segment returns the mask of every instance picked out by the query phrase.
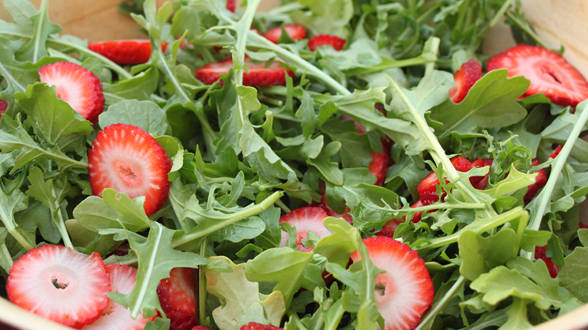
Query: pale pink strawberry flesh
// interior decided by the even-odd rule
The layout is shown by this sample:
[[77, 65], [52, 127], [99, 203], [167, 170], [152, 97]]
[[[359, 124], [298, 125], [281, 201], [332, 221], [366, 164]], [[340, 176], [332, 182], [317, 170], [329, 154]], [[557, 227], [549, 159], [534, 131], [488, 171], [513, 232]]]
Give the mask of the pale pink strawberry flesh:
[[[311, 231], [321, 238], [329, 235], [330, 233], [323, 224], [323, 220], [328, 216], [326, 212], [323, 208], [319, 207], [306, 206], [292, 211], [284, 215], [280, 219], [280, 223], [285, 222], [296, 228], [297, 236], [296, 242], [298, 249], [302, 251], [309, 251], [313, 248], [307, 248], [303, 246], [301, 240], [307, 237], [307, 232]], [[285, 246], [287, 242], [288, 236], [286, 232], [282, 230], [282, 237], [280, 246]]]

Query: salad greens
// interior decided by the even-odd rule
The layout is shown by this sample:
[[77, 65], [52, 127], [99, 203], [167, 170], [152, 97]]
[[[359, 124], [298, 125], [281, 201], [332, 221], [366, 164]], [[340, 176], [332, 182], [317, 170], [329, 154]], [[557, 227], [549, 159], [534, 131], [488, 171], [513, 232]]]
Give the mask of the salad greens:
[[[250, 321], [280, 325], [288, 329], [373, 329], [382, 324], [374, 299], [374, 278], [380, 271], [371, 262], [361, 238], [376, 234], [389, 220], [425, 211], [422, 222], [402, 221], [394, 236], [413, 247], [426, 262], [436, 290], [434, 303], [417, 328], [422, 329], [502, 327], [515, 330], [552, 319], [588, 302], [588, 229], [579, 229], [579, 206], [588, 192], [588, 143], [580, 138], [588, 128], [588, 102], [583, 102], [574, 109], [553, 104], [541, 94], [521, 99], [530, 82], [523, 77], [507, 78], [505, 69], [492, 71], [477, 81], [461, 104], [447, 99], [454, 71], [469, 58], [486, 59], [479, 50], [487, 29], [506, 16], [522, 41], [539, 42], [513, 0], [439, 1], [412, 0], [382, 1], [363, 0], [287, 1], [271, 12], [256, 12], [261, 0], [248, 0], [234, 14], [226, 10], [224, 0], [174, 0], [157, 9], [154, 0], [134, 1], [123, 6], [146, 32], [154, 48], [149, 63], [124, 68], [87, 49], [87, 41], [59, 33], [61, 27], [49, 21], [46, 0], [38, 10], [26, 0], [3, 0], [14, 22], [0, 21], [0, 98], [9, 104], [0, 121], [0, 267], [5, 279], [14, 259], [41, 243], [61, 243], [87, 253], [97, 250], [107, 262], [135, 265], [138, 269], [137, 284], [129, 295], [108, 294], [136, 315], [152, 316], [161, 311], [155, 288], [174, 266], [199, 268], [199, 308], [201, 325], [233, 330]], [[87, 171], [87, 149], [99, 130], [115, 122], [136, 125], [156, 137], [173, 162], [169, 203], [148, 218], [143, 211], [144, 197], [132, 198], [108, 188], [101, 197], [92, 196]], [[55, 95], [55, 90], [38, 81], [38, 67], [58, 61], [78, 62], [102, 80], [107, 107], [94, 127]], [[279, 223], [280, 213], [320, 201], [323, 190], [328, 205], [341, 214], [348, 206], [354, 225], [337, 218], [326, 218], [325, 225], [333, 235], [321, 239], [311, 233], [304, 242], [312, 251], [297, 251], [293, 227]], [[284, 35], [276, 45], [256, 32], [290, 22], [302, 24], [314, 34], [329, 33], [347, 39], [347, 47], [339, 52], [327, 46], [309, 52], [304, 41], [295, 41]], [[242, 85], [246, 58], [253, 61], [279, 60], [296, 74], [287, 78], [286, 85], [256, 88]], [[411, 208], [409, 202], [417, 199], [416, 185], [431, 169], [437, 173], [447, 197], [433, 205]], [[382, 188], [378, 186], [368, 168], [371, 153], [382, 150], [382, 137], [395, 141], [389, 150], [393, 160]], [[219, 82], [207, 86], [194, 78], [193, 69], [231, 56], [235, 67]], [[457, 172], [449, 158], [458, 154], [468, 158], [494, 158], [493, 166]], [[552, 166], [546, 187], [526, 206], [523, 200], [527, 187], [535, 182], [535, 171]], [[561, 273], [552, 279], [543, 260], [534, 260], [535, 246], [544, 246]], [[475, 190], [468, 179], [491, 171], [487, 190]], [[545, 160], [557, 144], [564, 146], [557, 158], [530, 169], [531, 159]], [[125, 241], [130, 245], [130, 254], [119, 256], [111, 253]], [[279, 248], [282, 230], [289, 234], [289, 246]], [[350, 253], [360, 253], [360, 261], [347, 268]], [[359, 134], [347, 116], [364, 126], [367, 133]], [[147, 326], [151, 329], [169, 326], [159, 318]], [[321, 276], [326, 270], [337, 279], [328, 285]], [[160, 45], [171, 44], [165, 52]]]

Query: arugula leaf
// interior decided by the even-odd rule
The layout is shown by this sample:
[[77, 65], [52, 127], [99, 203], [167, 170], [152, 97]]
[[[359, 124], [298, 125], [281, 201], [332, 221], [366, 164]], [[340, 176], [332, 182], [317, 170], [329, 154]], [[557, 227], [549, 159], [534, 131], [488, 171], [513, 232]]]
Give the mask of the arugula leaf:
[[485, 75], [474, 84], [463, 101], [456, 104], [449, 100], [431, 111], [430, 118], [436, 122], [441, 123], [440, 127], [436, 129], [436, 134], [442, 138], [451, 132], [468, 133], [479, 127], [484, 128], [490, 128], [510, 126], [522, 120], [526, 115], [526, 110], [515, 100], [526, 91], [530, 82], [522, 76], [507, 78], [507, 70], [493, 70]]
[[584, 303], [588, 302], [588, 278], [582, 275], [588, 271], [588, 247], [576, 247], [573, 252], [566, 257], [564, 266], [560, 270], [557, 277], [561, 280], [562, 286], [569, 290], [571, 292]]
[[348, 1], [340, 0], [317, 1], [307, 0], [299, 0], [298, 2], [309, 9], [308, 13], [300, 10], [292, 12], [290, 16], [294, 22], [304, 25], [316, 34], [331, 34], [344, 37], [348, 34], [348, 23], [353, 16], [353, 3]]
[[127, 124], [137, 126], [149, 133], [157, 136], [164, 135], [168, 129], [168, 127], [164, 112], [161, 108], [151, 101], [124, 100], [116, 103], [108, 107], [107, 111], [103, 112], [99, 117], [99, 126], [103, 129], [107, 126], [118, 123]]
[[149, 228], [152, 221], [146, 216], [143, 205], [144, 201], [144, 197], [140, 197], [132, 199], [126, 194], [108, 188], [103, 190], [102, 197], [94, 196], [89, 196], [78, 204], [73, 211], [73, 215], [80, 225], [97, 233], [100, 229], [119, 228], [129, 230], [133, 232], [138, 232]]
[[211, 263], [222, 262], [229, 266], [229, 272], [217, 272], [206, 268], [205, 274], [207, 283], [207, 291], [221, 299], [222, 305], [214, 309], [212, 313], [215, 322], [219, 328], [226, 329], [238, 329], [243, 325], [249, 322], [257, 322], [263, 324], [268, 324], [279, 325], [282, 316], [286, 310], [283, 297], [280, 291], [274, 291], [262, 301], [258, 283], [249, 281], [246, 275], [247, 272], [245, 264], [234, 264], [230, 259], [220, 256], [210, 258]]
[[156, 289], [162, 279], [168, 277], [172, 268], [179, 267], [184, 267], [197, 268], [197, 266], [207, 264], [208, 260], [200, 255], [189, 252], [184, 252], [171, 248], [172, 241], [175, 231], [167, 228], [156, 222], [150, 222], [150, 229], [147, 239], [139, 235], [133, 235], [126, 231], [121, 231], [120, 234], [128, 239], [131, 250], [137, 255], [138, 261], [137, 276], [136, 283], [132, 291], [127, 295], [116, 293], [110, 293], [109, 296], [120, 304], [129, 308], [132, 317], [136, 318], [140, 314], [148, 318], [156, 315], [156, 310], [163, 312], [159, 303]]
[[15, 221], [14, 214], [19, 211], [25, 210], [27, 207], [27, 198], [25, 194], [18, 189], [16, 189], [7, 192], [5, 187], [3, 185], [0, 189], [0, 219], [8, 232], [20, 245], [22, 247], [27, 250], [32, 249], [36, 245], [33, 237], [28, 237], [19, 227]]
[[28, 86], [26, 92], [15, 94], [15, 97], [26, 114], [30, 116], [31, 122], [36, 134], [43, 137], [47, 142], [58, 146], [61, 151], [78, 150], [85, 147], [85, 143], [87, 138], [92, 131], [92, 124], [83, 118], [76, 112], [65, 102], [56, 96], [54, 88], [48, 86], [43, 83], [36, 83]]
[[[46, 43], [49, 35], [57, 33], [61, 31], [61, 27], [55, 24], [50, 23], [48, 17], [48, 0], [41, 0], [40, 10], [33, 16], [29, 18], [32, 20], [33, 35], [29, 42], [22, 47], [17, 54], [17, 57], [21, 60], [28, 60], [33, 63], [37, 63], [39, 59], [47, 54]], [[28, 12], [31, 9], [27, 9]]]
[[519, 249], [518, 238], [514, 230], [506, 228], [489, 237], [485, 237], [470, 231], [462, 233], [458, 240], [459, 249], [462, 260], [460, 268], [460, 273], [467, 279], [472, 281], [482, 274], [497, 266], [504, 264], [512, 258], [516, 257]]

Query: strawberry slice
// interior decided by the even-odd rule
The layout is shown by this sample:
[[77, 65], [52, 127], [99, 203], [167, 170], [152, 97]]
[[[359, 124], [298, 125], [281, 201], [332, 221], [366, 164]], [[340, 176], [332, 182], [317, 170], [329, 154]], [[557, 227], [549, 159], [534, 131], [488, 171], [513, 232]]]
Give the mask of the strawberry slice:
[[377, 178], [376, 185], [382, 186], [386, 177], [389, 160], [390, 158], [386, 149], [384, 147], [384, 151], [380, 153], [372, 152], [370, 156], [371, 156], [372, 160], [368, 167], [369, 171]]
[[479, 80], [482, 76], [482, 68], [480, 63], [473, 59], [469, 61], [464, 63], [454, 75], [454, 84], [453, 88], [449, 92], [449, 97], [454, 103], [458, 103], [462, 101], [466, 96], [468, 92], [477, 80]]
[[226, 9], [234, 13], [236, 9], [236, 0], [226, 0]]
[[[435, 202], [439, 200], [439, 197], [436, 193], [436, 186], [440, 184], [440, 183], [435, 172], [432, 172], [420, 182], [417, 187], [417, 190], [421, 199], [430, 201]], [[464, 172], [471, 170], [472, 166], [471, 162], [462, 156], [458, 156], [451, 159], [453, 165], [457, 171]]]
[[346, 40], [333, 35], [325, 34], [320, 34], [322, 35], [317, 35], [308, 40], [308, 46], [310, 50], [315, 51], [318, 47], [325, 46], [330, 46], [337, 51], [342, 50], [346, 43]]
[[240, 330], [283, 330], [283, 328], [281, 328], [271, 325], [262, 324], [254, 322], [249, 322], [249, 323], [240, 327]]
[[6, 290], [9, 300], [22, 308], [41, 316], [70, 327], [79, 328], [96, 320], [108, 306], [109, 300], [106, 294], [111, 290], [110, 280], [100, 255], [95, 252], [88, 256], [70, 248], [58, 245], [44, 245], [30, 250], [16, 261], [11, 268], [6, 284]]
[[190, 330], [211, 330], [211, 329], [205, 326], [199, 325], [192, 327], [192, 329]]
[[553, 262], [551, 258], [547, 257], [546, 252], [546, 250], [547, 246], [536, 246], [535, 249], [535, 259], [540, 259], [544, 261], [550, 274], [551, 278], [556, 278], [559, 271], [559, 267]]
[[172, 164], [163, 147], [149, 134], [140, 128], [135, 126], [124, 124], [112, 124], [99, 133], [88, 152], [88, 168], [92, 190], [94, 194], [100, 196], [105, 188], [112, 188], [133, 198], [140, 196], [145, 196], [144, 208], [147, 215], [150, 215], [159, 209], [165, 202], [168, 196], [169, 186], [168, 174]]
[[[487, 187], [488, 180], [490, 172], [490, 171], [484, 176], [474, 176], [470, 177], [470, 181], [471, 183], [476, 189], [483, 190]], [[472, 162], [472, 167], [483, 167], [488, 166], [492, 167], [493, 159], [487, 158], [480, 158], [482, 159], [477, 159]]]
[[[294, 76], [293, 72], [282, 67], [279, 62], [272, 62], [269, 66], [262, 63], [255, 63], [246, 61], [247, 70], [243, 74], [243, 84], [249, 86], [256, 86], [260, 87], [278, 85], [285, 85], [286, 81], [286, 73], [292, 77]], [[233, 66], [232, 58], [227, 60], [208, 64], [200, 68], [195, 70], [196, 78], [205, 83], [206, 84], [211, 84], [215, 82], [219, 79], [221, 74], [226, 74]]]
[[[306, 206], [293, 210], [286, 214], [281, 216], [279, 222], [281, 223], [285, 222], [288, 223], [296, 229], [297, 236], [296, 237], [296, 243], [298, 250], [305, 252], [313, 250], [311, 246], [307, 248], [302, 244], [302, 239], [306, 238], [309, 231], [310, 231], [322, 238], [330, 234], [322, 222], [328, 215], [323, 208], [314, 206]], [[288, 236], [286, 232], [282, 230], [282, 237], [280, 246], [286, 246]]]
[[[91, 324], [84, 327], [83, 330], [96, 330], [109, 329], [114, 330], [118, 329], [135, 330], [140, 330], [144, 328], [147, 322], [154, 319], [155, 317], [147, 319], [140, 316], [135, 319], [131, 318], [130, 310], [112, 300], [110, 300], [108, 306], [101, 316]], [[132, 290], [136, 282], [137, 269], [127, 265], [113, 264], [105, 265], [106, 270], [109, 274], [113, 293], [129, 294]]]
[[508, 77], [523, 75], [530, 80], [530, 85], [524, 96], [528, 96], [536, 94], [542, 93], [554, 103], [558, 104], [575, 106], [580, 102], [588, 98], [588, 83], [579, 71], [571, 65], [559, 54], [555, 52], [539, 46], [533, 46], [521, 44], [511, 48], [493, 57], [488, 62], [487, 71], [504, 68], [508, 69]]
[[101, 81], [90, 71], [85, 68], [74, 63], [66, 62], [58, 62], [43, 66], [38, 69], [40, 77], [40, 81], [52, 86], [56, 87], [56, 96], [69, 104], [75, 111], [91, 122], [95, 122], [104, 108], [104, 99], [102, 85]]
[[170, 277], [160, 281], [157, 291], [161, 306], [166, 315], [170, 320], [170, 330], [188, 330], [195, 326], [198, 320], [197, 307], [195, 288], [195, 284], [197, 280], [197, 270], [192, 268], [173, 268], [170, 273]]
[[[399, 224], [400, 224], [406, 220], [406, 216], [403, 216], [402, 220], [397, 219], [393, 219], [387, 222], [377, 234], [378, 235], [382, 235], [390, 237], [393, 237], [395, 232]], [[431, 200], [427, 200], [419, 199], [409, 207], [414, 208], [426, 206], [434, 203], [435, 201]], [[423, 212], [418, 212], [413, 215], [411, 222], [415, 223], [419, 222], [422, 218]], [[433, 211], [428, 211], [431, 212]]]
[[[131, 65], [145, 63], [149, 60], [152, 50], [150, 40], [118, 40], [97, 42], [88, 44], [88, 48], [93, 51], [100, 54], [114, 62], [120, 64], [127, 64]], [[162, 48], [164, 51], [167, 45], [163, 45]]]
[[[295, 40], [304, 39], [306, 36], [306, 29], [303, 25], [297, 24], [287, 24], [283, 26], [283, 29], [287, 32], [291, 39]], [[271, 29], [266, 32], [263, 36], [274, 43], [278, 43], [279, 40], [282, 34], [282, 25]]]
[[[405, 244], [385, 236], [376, 236], [362, 240], [367, 248], [369, 256], [375, 266], [385, 272], [376, 276], [375, 298], [378, 310], [384, 319], [386, 329], [414, 329], [418, 324], [422, 316], [431, 305], [434, 297], [434, 287], [424, 261], [417, 252], [411, 249]], [[356, 252], [350, 256], [355, 263], [360, 259], [360, 253]]]
[[[546, 169], [544, 168], [537, 171], [537, 175], [535, 179], [535, 182], [527, 187], [527, 192], [524, 197], [525, 204], [530, 202], [536, 195], [540, 189], [544, 187], [547, 182], [548, 178]], [[550, 155], [550, 158], [555, 159], [559, 154], [563, 146], [559, 145]], [[531, 167], [537, 166], [542, 163], [536, 158], [532, 160]]]
[[8, 103], [4, 100], [0, 99], [0, 117], [1, 119], [1, 115], [5, 113], [8, 107]]

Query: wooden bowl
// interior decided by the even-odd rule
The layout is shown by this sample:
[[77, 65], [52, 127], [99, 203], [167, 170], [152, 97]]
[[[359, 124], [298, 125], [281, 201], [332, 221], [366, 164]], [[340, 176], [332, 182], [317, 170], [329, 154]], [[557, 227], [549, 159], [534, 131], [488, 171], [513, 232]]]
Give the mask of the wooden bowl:
[[[588, 0], [522, 0], [522, 7], [528, 20], [535, 28], [538, 34], [550, 47], [557, 48], [562, 44], [566, 49], [564, 57], [580, 70], [584, 76], [588, 78]], [[93, 41], [121, 39], [145, 38], [138, 25], [126, 15], [119, 12], [117, 7], [121, 0], [52, 0], [49, 14], [51, 21], [62, 25], [64, 34], [72, 34]], [[0, 298], [0, 329], [18, 328], [23, 329], [62, 330], [68, 328], [24, 310], [12, 304], [4, 298]], [[542, 330], [588, 329], [588, 304], [570, 313], [535, 327]], [[486, 54], [494, 55], [513, 45], [514, 41], [506, 25], [498, 25], [489, 31], [483, 47]], [[260, 10], [272, 8], [278, 4], [280, 0], [263, 0]], [[0, 10], [0, 18], [6, 20], [11, 19], [2, 7]], [[588, 215], [588, 203], [583, 203], [581, 214]], [[39, 6], [41, 0], [31, 0], [35, 5]], [[158, 0], [159, 5], [167, 0]]]

